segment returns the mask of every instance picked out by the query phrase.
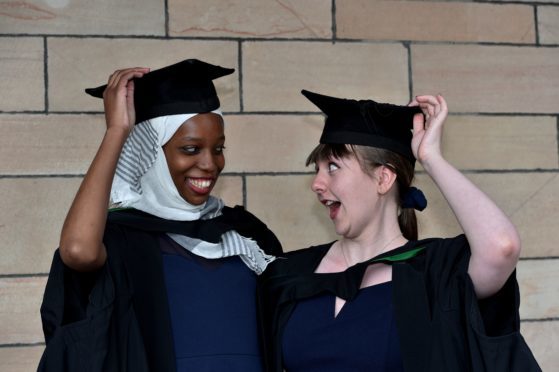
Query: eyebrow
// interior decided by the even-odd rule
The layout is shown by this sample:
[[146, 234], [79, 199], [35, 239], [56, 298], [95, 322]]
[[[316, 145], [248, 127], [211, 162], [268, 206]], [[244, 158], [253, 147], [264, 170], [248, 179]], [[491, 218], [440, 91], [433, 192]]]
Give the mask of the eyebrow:
[[[197, 137], [185, 136], [180, 138], [181, 140], [192, 141], [201, 141], [205, 139], [202, 137]], [[223, 140], [225, 139], [225, 135], [223, 135], [217, 138], [219, 140]]]

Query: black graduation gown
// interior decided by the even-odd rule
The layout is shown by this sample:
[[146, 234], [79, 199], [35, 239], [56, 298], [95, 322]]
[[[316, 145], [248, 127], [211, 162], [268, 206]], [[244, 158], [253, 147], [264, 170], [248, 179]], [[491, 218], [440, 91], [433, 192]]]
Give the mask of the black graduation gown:
[[41, 311], [46, 346], [37, 371], [157, 371], [176, 371], [172, 332], [161, 256], [158, 240], [159, 235], [167, 232], [178, 233], [212, 242], [218, 242], [222, 233], [231, 230], [237, 231], [240, 235], [254, 239], [267, 254], [278, 256], [282, 254], [281, 245], [273, 233], [259, 220], [241, 207], [224, 207], [222, 215], [213, 219], [183, 222], [169, 221], [135, 210], [109, 212], [104, 238], [108, 256], [106, 263], [100, 270], [92, 273], [78, 273], [65, 266], [56, 250], [44, 295]]
[[354, 298], [358, 291], [364, 273], [369, 263], [380, 262], [392, 264], [393, 296], [395, 315], [404, 367], [406, 372], [449, 371], [457, 372], [464, 371], [512, 371], [516, 372], [541, 371], [519, 331], [519, 291], [514, 272], [499, 292], [488, 299], [478, 300], [471, 280], [467, 272], [470, 254], [466, 237], [462, 235], [452, 239], [430, 239], [409, 243], [404, 246], [352, 267], [342, 273], [319, 274], [313, 273], [332, 243], [287, 253], [285, 258], [280, 259], [271, 264], [261, 278], [259, 286], [259, 304], [262, 317], [262, 329], [266, 347], [265, 358], [268, 371], [279, 372], [283, 371], [281, 343], [283, 329], [298, 300], [329, 292], [347, 300]]

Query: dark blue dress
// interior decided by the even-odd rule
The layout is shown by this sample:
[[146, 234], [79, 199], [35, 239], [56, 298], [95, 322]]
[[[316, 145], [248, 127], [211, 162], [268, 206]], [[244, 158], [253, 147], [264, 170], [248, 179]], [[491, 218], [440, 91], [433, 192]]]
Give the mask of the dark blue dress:
[[255, 298], [256, 282], [256, 274], [252, 271], [236, 256], [213, 260], [205, 259], [190, 253], [166, 236], [161, 241], [164, 271], [174, 342], [177, 371], [214, 372], [261, 372], [262, 367], [258, 341]]
[[353, 301], [346, 302], [336, 317], [334, 318], [335, 296], [330, 293], [304, 300], [298, 303], [284, 329], [282, 346], [285, 370], [289, 372], [303, 372], [378, 371], [403, 371], [402, 360], [393, 311], [391, 282], [388, 282], [361, 289]]

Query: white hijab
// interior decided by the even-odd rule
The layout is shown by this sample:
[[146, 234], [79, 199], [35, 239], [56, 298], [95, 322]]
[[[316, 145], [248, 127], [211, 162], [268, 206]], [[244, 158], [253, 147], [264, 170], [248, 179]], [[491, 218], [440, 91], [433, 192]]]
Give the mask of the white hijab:
[[[171, 177], [162, 147], [169, 140], [185, 121], [195, 116], [197, 114], [181, 114], [154, 118], [140, 123], [135, 126], [125, 144], [119, 160], [111, 191], [111, 203], [124, 208], [134, 208], [165, 219], [183, 221], [195, 220], [200, 218], [200, 212], [206, 204], [196, 206], [190, 204], [181, 197]], [[215, 113], [221, 116], [221, 111], [212, 111]]]

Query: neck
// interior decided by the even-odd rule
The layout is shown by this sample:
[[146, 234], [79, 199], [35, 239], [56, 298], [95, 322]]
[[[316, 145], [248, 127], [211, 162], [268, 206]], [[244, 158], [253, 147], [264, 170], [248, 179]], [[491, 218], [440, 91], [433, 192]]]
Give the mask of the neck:
[[381, 218], [373, 219], [366, 230], [361, 235], [354, 237], [344, 236], [338, 243], [347, 265], [351, 266], [359, 262], [365, 261], [385, 252], [405, 244], [407, 241], [403, 236], [400, 230], [396, 210], [392, 213], [384, 213]]
[[384, 236], [375, 241], [370, 244], [363, 244], [347, 239], [343, 239], [339, 241], [339, 246], [345, 262], [348, 267], [364, 261], [401, 246], [407, 242], [399, 230], [392, 237]]

